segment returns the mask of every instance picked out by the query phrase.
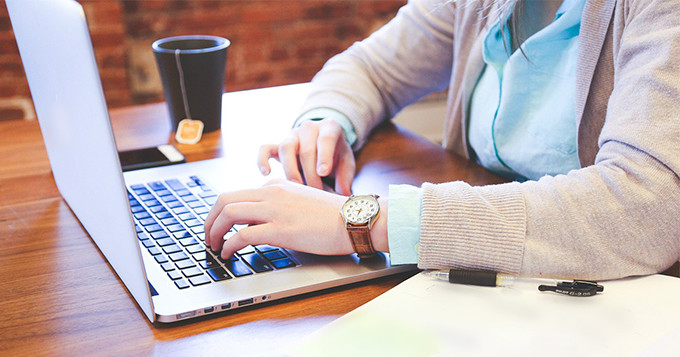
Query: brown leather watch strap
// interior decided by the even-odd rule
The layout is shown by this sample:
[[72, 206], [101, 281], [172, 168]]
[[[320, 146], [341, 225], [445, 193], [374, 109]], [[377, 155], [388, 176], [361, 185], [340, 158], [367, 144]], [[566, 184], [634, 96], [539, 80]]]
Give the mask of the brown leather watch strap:
[[347, 230], [350, 236], [352, 244], [356, 253], [358, 254], [359, 258], [368, 258], [377, 255], [372, 245], [372, 242], [370, 234], [370, 228], [366, 225], [357, 226], [351, 225], [347, 225]]

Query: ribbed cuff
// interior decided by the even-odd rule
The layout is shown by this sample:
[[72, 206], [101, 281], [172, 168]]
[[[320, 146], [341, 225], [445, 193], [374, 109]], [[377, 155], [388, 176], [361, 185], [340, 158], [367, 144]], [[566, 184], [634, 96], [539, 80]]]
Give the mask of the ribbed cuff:
[[526, 211], [524, 199], [517, 183], [475, 187], [463, 182], [452, 182], [443, 184], [423, 184], [423, 195], [419, 263], [420, 268], [451, 268], [484, 269], [512, 273], [519, 273], [521, 268], [526, 230]]

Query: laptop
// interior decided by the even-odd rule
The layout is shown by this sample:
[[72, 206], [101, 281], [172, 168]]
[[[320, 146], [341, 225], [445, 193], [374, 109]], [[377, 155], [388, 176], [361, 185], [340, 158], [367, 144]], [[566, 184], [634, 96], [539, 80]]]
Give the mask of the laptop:
[[251, 173], [239, 175], [238, 163], [230, 157], [126, 172], [122, 171], [84, 12], [80, 4], [73, 0], [5, 0], [24, 66], [55, 181], [60, 193], [149, 320], [167, 323], [245, 307], [415, 269], [413, 265], [391, 267], [388, 253], [369, 260], [360, 260], [355, 255], [323, 257], [270, 246], [249, 246], [230, 259], [221, 260], [203, 244], [203, 219], [219, 192], [246, 188], [263, 180], [247, 177]]

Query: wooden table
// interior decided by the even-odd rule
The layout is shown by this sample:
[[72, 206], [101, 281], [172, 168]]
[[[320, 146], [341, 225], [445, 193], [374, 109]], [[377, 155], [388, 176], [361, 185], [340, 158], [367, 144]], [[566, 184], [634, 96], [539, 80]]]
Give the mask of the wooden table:
[[[0, 123], [0, 310], [0, 355], [150, 355], [205, 355], [209, 353], [235, 355], [275, 355], [275, 348], [288, 344], [372, 299], [404, 280], [409, 274], [389, 277], [263, 305], [174, 325], [150, 324], [61, 197], [55, 186], [37, 122], [11, 121]], [[499, 178], [459, 157], [450, 154], [425, 139], [390, 124], [378, 128], [369, 144], [358, 155], [358, 174], [354, 187], [355, 191], [386, 193], [388, 183], [419, 184], [424, 181], [437, 182], [464, 180], [474, 184], [499, 183]], [[177, 145], [171, 137], [165, 104], [156, 104], [114, 110], [111, 114], [119, 150], [171, 142], [175, 144], [190, 162], [230, 154], [237, 134], [226, 129], [235, 121], [231, 111], [243, 98], [261, 94], [270, 94], [269, 89], [226, 94], [224, 112], [226, 116], [222, 131], [206, 134], [201, 142], [195, 145]], [[285, 133], [282, 128], [271, 132], [258, 140], [272, 140]], [[295, 92], [299, 87], [294, 86], [284, 90]]]

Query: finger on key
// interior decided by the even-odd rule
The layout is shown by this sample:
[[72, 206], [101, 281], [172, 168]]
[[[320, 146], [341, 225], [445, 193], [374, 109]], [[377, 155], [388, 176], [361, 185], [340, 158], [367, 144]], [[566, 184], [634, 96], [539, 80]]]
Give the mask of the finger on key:
[[297, 135], [289, 135], [279, 146], [278, 151], [279, 161], [281, 162], [285, 175], [288, 180], [302, 184], [303, 182], [301, 174], [298, 168], [297, 153], [299, 146], [299, 140]]
[[278, 145], [272, 144], [267, 144], [261, 146], [259, 150], [258, 157], [258, 166], [261, 173], [265, 176], [271, 174], [271, 167], [269, 164], [269, 159], [273, 158], [274, 159], [279, 160], [278, 151], [279, 153]]
[[334, 121], [328, 121], [320, 127], [317, 142], [317, 148], [318, 152], [317, 157], [317, 174], [321, 176], [327, 176], [333, 171], [334, 158], [336, 154], [336, 148], [338, 140], [344, 140], [344, 137], [340, 137], [342, 130], [338, 124]]

